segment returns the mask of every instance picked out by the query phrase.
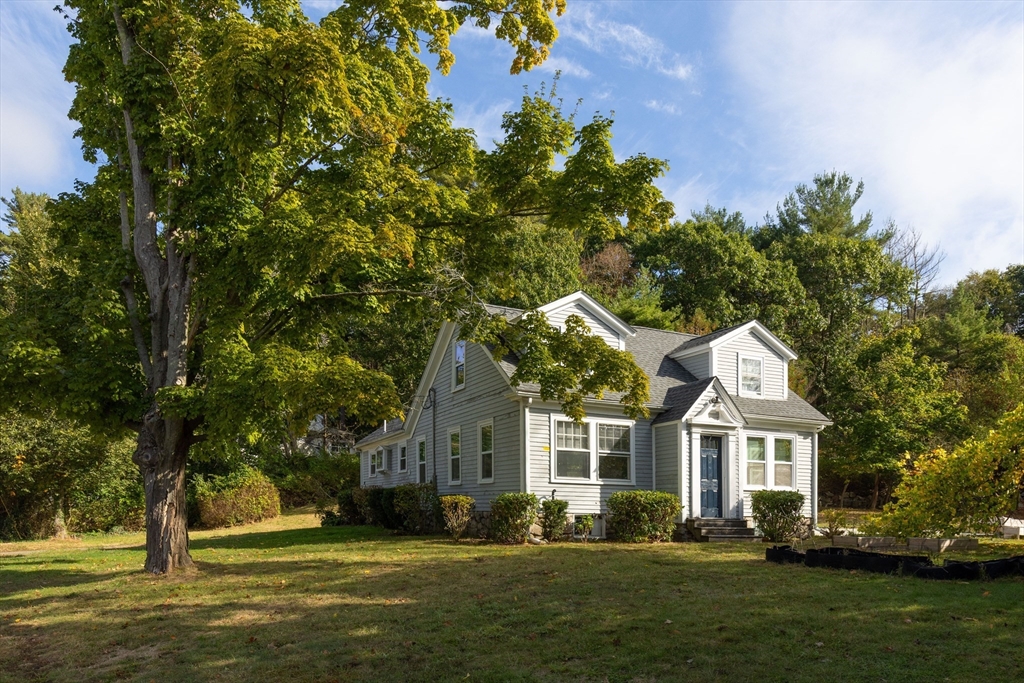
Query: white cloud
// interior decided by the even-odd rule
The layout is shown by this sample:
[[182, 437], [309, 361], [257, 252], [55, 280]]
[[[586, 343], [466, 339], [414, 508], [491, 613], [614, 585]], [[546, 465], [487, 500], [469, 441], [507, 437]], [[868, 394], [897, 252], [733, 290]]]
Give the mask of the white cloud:
[[673, 104], [653, 99], [651, 100], [647, 100], [644, 104], [646, 108], [656, 111], [676, 115], [680, 115], [680, 110]]
[[774, 174], [782, 188], [811, 179], [814, 173], [835, 167], [865, 180], [867, 191], [862, 203], [881, 220], [890, 215], [900, 225], [916, 225], [930, 242], [938, 242], [949, 253], [942, 279], [952, 282], [972, 269], [999, 268], [1024, 260], [1024, 24], [1018, 15], [990, 13], [981, 20], [966, 14], [972, 9], [945, 5], [759, 4], [734, 5], [724, 50], [741, 82], [749, 132], [757, 136], [755, 163], [780, 168]]
[[570, 59], [558, 56], [550, 56], [544, 63], [537, 67], [537, 70], [548, 72], [554, 72], [558, 71], [567, 76], [573, 76], [583, 78], [588, 78], [592, 75], [591, 72], [581, 65]]
[[574, 5], [566, 14], [559, 25], [561, 36], [577, 41], [593, 51], [600, 53], [611, 50], [628, 64], [648, 69], [679, 80], [689, 80], [693, 74], [693, 67], [658, 39], [646, 33], [638, 27], [630, 24], [598, 18], [590, 8], [582, 5]]
[[64, 79], [61, 72], [70, 39], [64, 28], [65, 22], [45, 3], [1, 3], [0, 8], [0, 192], [6, 194], [16, 185], [28, 191], [56, 191], [69, 189], [76, 170], [81, 170], [82, 164], [73, 135], [77, 125], [66, 117], [75, 91]]
[[502, 117], [512, 106], [512, 102], [508, 100], [503, 100], [489, 106], [481, 107], [480, 103], [462, 104], [455, 109], [455, 115], [454, 124], [459, 127], [469, 128], [475, 131], [478, 144], [484, 149], [491, 149], [494, 145], [494, 141], [503, 139], [504, 135], [501, 127]]

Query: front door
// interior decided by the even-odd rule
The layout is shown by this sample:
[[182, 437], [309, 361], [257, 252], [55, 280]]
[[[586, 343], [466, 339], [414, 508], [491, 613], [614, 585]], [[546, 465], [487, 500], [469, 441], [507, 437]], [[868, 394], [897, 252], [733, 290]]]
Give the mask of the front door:
[[700, 457], [701, 517], [721, 517], [721, 506], [722, 436], [701, 436], [700, 443]]

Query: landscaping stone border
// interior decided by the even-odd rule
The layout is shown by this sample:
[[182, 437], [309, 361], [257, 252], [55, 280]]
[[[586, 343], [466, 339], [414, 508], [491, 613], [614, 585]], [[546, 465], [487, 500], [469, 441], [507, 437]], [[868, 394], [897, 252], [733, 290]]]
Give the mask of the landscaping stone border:
[[893, 537], [863, 536], [836, 536], [832, 540], [834, 546], [845, 548], [880, 549], [913, 552], [926, 552], [939, 553], [952, 550], [976, 550], [979, 546], [978, 538], [954, 538], [950, 539], [928, 538], [911, 538], [904, 542], [897, 538]]

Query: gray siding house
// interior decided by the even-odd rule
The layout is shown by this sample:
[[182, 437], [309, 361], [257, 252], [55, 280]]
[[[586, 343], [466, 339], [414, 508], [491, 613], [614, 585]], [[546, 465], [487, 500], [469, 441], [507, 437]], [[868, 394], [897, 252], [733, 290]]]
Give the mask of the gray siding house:
[[[797, 355], [760, 323], [753, 321], [700, 336], [629, 326], [581, 291], [540, 307], [552, 324], [561, 326], [569, 315], [578, 315], [610, 346], [631, 353], [650, 379], [650, 419], [633, 420], [624, 415], [617, 393], [586, 402], [587, 419], [581, 426], [564, 417], [558, 404], [542, 401], [538, 385], [510, 386], [517, 359], [510, 355], [497, 362], [486, 348], [459, 339], [457, 325], [448, 322], [441, 327], [406, 420], [392, 420], [359, 442], [362, 486], [385, 486], [434, 481], [440, 494], [464, 494], [476, 498], [478, 511], [488, 511], [492, 498], [505, 491], [528, 492], [569, 501], [569, 513], [599, 515], [595, 531], [600, 534], [609, 496], [617, 491], [639, 488], [666, 491], [678, 495], [685, 506], [680, 520], [713, 518], [742, 519], [750, 516], [750, 492], [761, 489], [794, 489], [806, 495], [804, 514], [816, 520], [817, 480], [817, 433], [832, 422], [788, 389], [788, 365]], [[524, 311], [492, 306], [488, 312], [515, 320]]]

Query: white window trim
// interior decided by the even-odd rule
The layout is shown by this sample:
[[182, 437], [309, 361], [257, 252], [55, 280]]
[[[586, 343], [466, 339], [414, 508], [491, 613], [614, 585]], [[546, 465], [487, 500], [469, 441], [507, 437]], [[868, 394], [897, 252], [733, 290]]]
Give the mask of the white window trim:
[[[465, 389], [468, 379], [467, 369], [468, 351], [468, 343], [464, 340], [456, 339], [452, 346], [451, 383], [451, 390], [453, 393]], [[457, 365], [456, 360], [457, 348], [461, 344], [463, 348], [463, 382], [460, 386], [456, 384], [457, 370]]]
[[[738, 352], [737, 357], [737, 394], [743, 397], [760, 398], [764, 398], [766, 393], [764, 380], [765, 366], [765, 360], [763, 355], [743, 354]], [[760, 365], [760, 392], [751, 392], [743, 389], [743, 377], [742, 364], [744, 359], [757, 360]]]
[[[398, 444], [398, 473], [406, 473], [408, 470], [408, 441], [404, 441]], [[402, 454], [404, 450], [405, 454], [405, 464], [403, 467], [403, 459]]]
[[[478, 478], [478, 483], [485, 484], [494, 482], [494, 472], [495, 460], [494, 456], [495, 450], [495, 436], [493, 423], [493, 419], [489, 419], [478, 422], [477, 426]], [[490, 452], [491, 458], [491, 470], [492, 476], [485, 479], [482, 475], [483, 470], [482, 461], [484, 453], [482, 446], [483, 442], [482, 433], [483, 428], [489, 426], [491, 429], [491, 448]]]
[[383, 460], [383, 455], [384, 451], [383, 447], [379, 447], [373, 451], [369, 452], [370, 461], [369, 462], [369, 477], [376, 478], [381, 473]]
[[[775, 439], [782, 439], [790, 441], [792, 445], [792, 482], [798, 482], [798, 440], [796, 436], [791, 434], [780, 434], [768, 432], [752, 432], [743, 434], [742, 455], [742, 461], [743, 491], [772, 490], [798, 490], [796, 483], [789, 485], [776, 485], [774, 479], [774, 470], [775, 460], [774, 455]], [[747, 441], [751, 438], [765, 439], [765, 486], [750, 484], [747, 480], [748, 475], [747, 468]]]
[[[416, 477], [417, 483], [426, 483], [427, 476], [426, 467], [427, 463], [426, 454], [426, 438], [419, 438], [416, 442], [416, 449], [415, 453], [416, 457]], [[419, 475], [419, 454], [421, 446], [423, 451], [424, 457], [423, 463], [424, 467], [424, 475], [421, 481]]]
[[[589, 485], [612, 485], [635, 486], [636, 446], [637, 429], [635, 421], [621, 418], [609, 418], [596, 416], [584, 418], [583, 423], [588, 427], [588, 437], [590, 446], [591, 468], [590, 478], [566, 478], [557, 476], [557, 446], [556, 423], [560, 421], [571, 421], [571, 419], [560, 413], [551, 414], [549, 431], [550, 439], [549, 480], [553, 483], [559, 483]], [[598, 423], [602, 424], [630, 426], [630, 478], [626, 480], [599, 478], [599, 454], [598, 431], [597, 427]]]
[[[446, 449], [448, 452], [448, 458], [447, 477], [449, 486], [460, 486], [462, 482], [462, 476], [464, 468], [464, 443], [461, 437], [461, 427], [456, 427], [447, 429]], [[460, 470], [459, 474], [460, 478], [457, 480], [452, 480], [451, 477], [452, 470], [451, 465], [454, 458], [451, 452], [451, 434], [459, 434], [459, 443], [460, 453], [458, 457], [460, 464]]]

